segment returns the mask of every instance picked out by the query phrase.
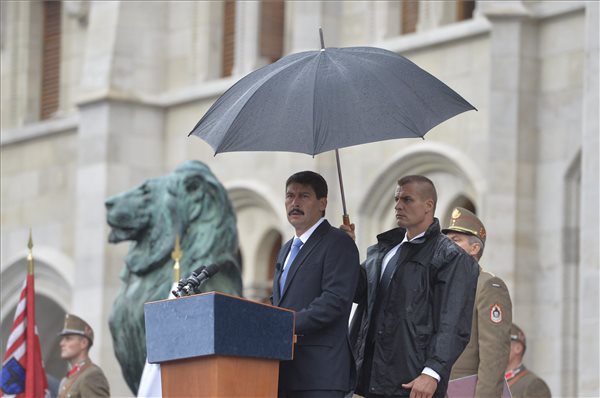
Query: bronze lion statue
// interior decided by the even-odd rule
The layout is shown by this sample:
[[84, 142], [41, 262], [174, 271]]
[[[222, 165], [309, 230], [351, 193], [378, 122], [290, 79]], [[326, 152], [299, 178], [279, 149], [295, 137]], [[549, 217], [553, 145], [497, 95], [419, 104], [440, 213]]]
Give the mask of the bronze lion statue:
[[235, 214], [224, 188], [206, 165], [198, 161], [186, 161], [171, 174], [146, 181], [138, 187], [109, 198], [105, 203], [107, 214], [107, 221], [111, 228], [108, 240], [112, 243], [132, 241], [120, 277], [123, 283], [112, 308], [109, 323], [116, 357], [120, 364], [125, 380], [133, 392], [137, 392], [146, 357], [145, 330], [143, 303], [167, 298], [173, 281], [173, 262], [171, 255], [178, 234], [183, 254], [180, 261], [181, 277], [187, 277], [201, 265], [224, 264], [220, 271], [202, 286], [202, 291], [217, 291], [242, 296], [242, 285]]

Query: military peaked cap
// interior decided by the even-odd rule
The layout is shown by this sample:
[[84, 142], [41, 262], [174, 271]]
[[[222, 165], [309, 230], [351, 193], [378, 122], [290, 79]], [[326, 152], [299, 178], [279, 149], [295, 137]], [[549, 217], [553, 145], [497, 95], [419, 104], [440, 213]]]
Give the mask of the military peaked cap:
[[94, 336], [93, 329], [89, 325], [89, 324], [82, 319], [72, 314], [65, 314], [65, 320], [63, 330], [59, 334], [60, 336], [69, 335], [80, 335], [88, 338], [91, 346], [93, 344]]
[[478, 238], [485, 244], [487, 234], [484, 226], [480, 219], [472, 212], [462, 207], [455, 207], [452, 212], [448, 226], [441, 231], [445, 234], [452, 231], [472, 235]]
[[522, 343], [525, 348], [526, 346], [526, 337], [524, 333], [520, 327], [513, 323], [511, 327], [510, 333], [510, 337], [511, 341], [518, 341]]

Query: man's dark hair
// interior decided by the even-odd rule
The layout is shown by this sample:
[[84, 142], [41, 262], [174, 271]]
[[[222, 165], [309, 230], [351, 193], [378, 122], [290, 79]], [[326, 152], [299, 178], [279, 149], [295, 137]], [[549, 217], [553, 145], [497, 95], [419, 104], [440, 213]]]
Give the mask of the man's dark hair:
[[420, 194], [422, 199], [432, 199], [434, 203], [433, 211], [435, 212], [436, 207], [437, 203], [437, 194], [436, 189], [432, 181], [428, 178], [424, 176], [420, 175], [410, 175], [400, 178], [397, 182], [398, 186], [402, 187], [407, 184], [414, 183], [418, 184], [418, 190]]
[[287, 179], [285, 187], [287, 188], [290, 184], [295, 183], [303, 185], [307, 185], [311, 187], [314, 191], [317, 199], [326, 198], [328, 193], [328, 189], [327, 184], [325, 180], [320, 174], [310, 171], [302, 171], [292, 175]]

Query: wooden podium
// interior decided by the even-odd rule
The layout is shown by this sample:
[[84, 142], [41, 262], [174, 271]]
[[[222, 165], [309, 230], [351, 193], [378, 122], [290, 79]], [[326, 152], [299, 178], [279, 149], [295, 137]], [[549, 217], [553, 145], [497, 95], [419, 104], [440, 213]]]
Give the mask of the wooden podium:
[[161, 367], [162, 392], [164, 397], [277, 397], [279, 360], [292, 360], [293, 354], [294, 316], [292, 311], [223, 294], [215, 292], [144, 304], [147, 354], [149, 363], [159, 363]]

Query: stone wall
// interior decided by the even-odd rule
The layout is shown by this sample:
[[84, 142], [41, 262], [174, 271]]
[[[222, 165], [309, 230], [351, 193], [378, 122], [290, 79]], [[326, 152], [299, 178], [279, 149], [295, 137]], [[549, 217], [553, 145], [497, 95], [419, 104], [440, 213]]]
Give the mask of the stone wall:
[[[547, 380], [555, 396], [593, 396], [598, 390], [598, 104], [598, 5], [591, 2], [479, 2], [473, 19], [455, 23], [453, 6], [421, 3], [417, 33], [400, 36], [399, 5], [393, 2], [286, 2], [284, 53], [319, 48], [317, 27], [324, 26], [326, 46], [372, 45], [399, 52], [449, 85], [479, 109], [450, 119], [427, 134], [424, 140], [397, 140], [342, 149], [340, 153], [350, 219], [357, 224], [357, 243], [363, 257], [378, 232], [394, 226], [392, 208], [395, 179], [410, 172], [430, 175], [439, 189], [438, 217], [444, 219], [457, 200], [470, 200], [485, 221], [489, 235], [482, 266], [503, 277], [511, 288], [515, 317], [528, 334], [527, 364]], [[76, 2], [64, 3], [60, 108], [53, 119], [38, 121], [39, 39], [40, 2], [3, 3], [2, 53], [1, 218], [2, 324], [16, 301], [10, 294], [20, 287], [27, 232], [32, 227], [39, 261], [38, 293], [62, 310], [80, 313], [94, 328], [98, 337], [91, 356], [106, 370], [115, 396], [129, 396], [113, 354], [106, 319], [120, 283], [119, 274], [127, 246], [108, 246], [103, 202], [107, 197], [136, 185], [147, 178], [167, 173], [189, 158], [206, 162], [228, 190], [237, 213], [245, 288], [249, 297], [263, 300], [268, 292], [271, 255], [280, 239], [285, 241], [293, 235], [284, 213], [284, 181], [294, 172], [311, 168], [326, 176], [330, 189], [327, 217], [333, 225], [341, 223], [341, 205], [333, 152], [311, 156], [286, 153], [230, 153], [215, 155], [206, 143], [187, 134], [218, 96], [244, 74], [265, 63], [258, 54], [259, 3], [238, 2], [235, 76], [220, 78], [222, 5], [217, 2], [196, 3]]]

